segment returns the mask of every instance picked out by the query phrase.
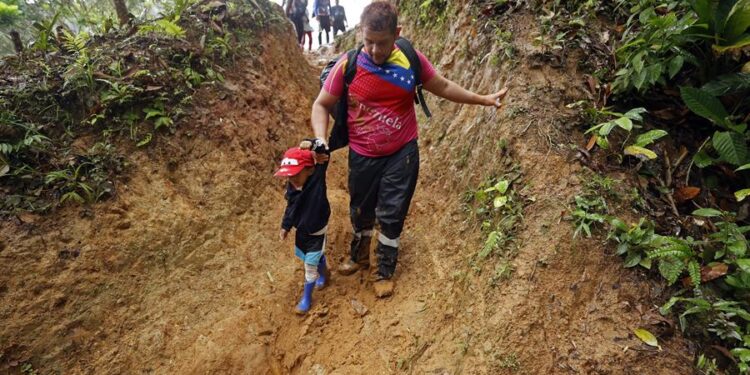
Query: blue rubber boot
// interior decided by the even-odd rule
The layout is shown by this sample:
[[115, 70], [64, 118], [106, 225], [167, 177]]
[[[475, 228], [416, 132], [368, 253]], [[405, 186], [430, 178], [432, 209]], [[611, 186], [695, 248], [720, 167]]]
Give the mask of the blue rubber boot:
[[301, 298], [296, 308], [297, 314], [303, 315], [307, 313], [310, 309], [312, 302], [312, 293], [315, 286], [315, 282], [306, 282], [304, 285], [303, 293]]
[[315, 288], [320, 290], [326, 287], [329, 281], [330, 277], [330, 272], [327, 264], [325, 254], [320, 259], [317, 269], [319, 276], [315, 283]]

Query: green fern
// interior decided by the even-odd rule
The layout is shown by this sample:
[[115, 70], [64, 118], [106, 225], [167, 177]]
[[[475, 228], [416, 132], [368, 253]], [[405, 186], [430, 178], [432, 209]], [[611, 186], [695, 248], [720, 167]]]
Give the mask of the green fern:
[[139, 30], [140, 33], [149, 33], [149, 32], [165, 34], [166, 35], [175, 38], [182, 38], [186, 36], [185, 30], [174, 22], [167, 19], [162, 19], [154, 22], [153, 24], [141, 26]]
[[672, 247], [668, 248], [665, 248], [648, 252], [647, 257], [651, 259], [660, 259], [672, 257], [673, 258], [677, 258], [681, 259], [690, 256], [685, 251], [685, 250]]
[[688, 264], [687, 269], [688, 267], [688, 272], [692, 283], [695, 288], [699, 287], [701, 280], [700, 264], [696, 261], [695, 260], [691, 260]]
[[85, 50], [87, 42], [90, 39], [89, 34], [83, 31], [75, 35], [67, 30], [63, 30], [64, 37], [63, 44], [66, 49], [80, 53]]
[[675, 283], [686, 268], [684, 261], [678, 258], [674, 257], [665, 257], [660, 259], [658, 267], [661, 275], [666, 279], [669, 286]]
[[478, 255], [480, 259], [486, 258], [488, 256], [496, 249], [501, 241], [502, 234], [497, 231], [493, 231], [489, 233], [489, 234], [485, 242], [484, 246], [482, 250]]

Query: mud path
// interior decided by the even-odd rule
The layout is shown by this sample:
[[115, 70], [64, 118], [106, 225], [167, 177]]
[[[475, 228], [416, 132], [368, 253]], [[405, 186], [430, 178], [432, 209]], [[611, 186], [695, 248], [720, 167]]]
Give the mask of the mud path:
[[[652, 301], [664, 290], [641, 275], [623, 269], [621, 260], [600, 242], [572, 238], [571, 225], [561, 219], [574, 195], [582, 189], [584, 174], [577, 162], [569, 160], [564, 145], [574, 133], [563, 124], [569, 113], [564, 106], [581, 98], [583, 77], [572, 60], [562, 69], [528, 67], [522, 62], [492, 68], [491, 63], [468, 72], [461, 68], [474, 51], [464, 51], [467, 45], [480, 50], [487, 47], [470, 40], [472, 26], [457, 24], [452, 31], [467, 38], [436, 42], [427, 35], [414, 35], [412, 39], [426, 51], [433, 47], [448, 53], [433, 53], [439, 71], [480, 93], [496, 90], [511, 77], [513, 90], [503, 111], [456, 105], [430, 97], [435, 119], [422, 122], [420, 142], [423, 163], [419, 183], [404, 232], [395, 295], [387, 300], [375, 300], [366, 273], [335, 278], [331, 288], [317, 295], [317, 304], [311, 315], [303, 319], [282, 316], [283, 323], [269, 342], [280, 372], [305, 373], [429, 373], [433, 374], [584, 373], [682, 374], [690, 371], [691, 356], [684, 340], [666, 335], [663, 352], [646, 351], [631, 330], [660, 324]], [[500, 175], [511, 164], [519, 164], [524, 177], [518, 188], [529, 200], [517, 241], [517, 253], [511, 262], [512, 276], [496, 281], [497, 259], [490, 259], [478, 264], [475, 259], [485, 239], [462, 207], [461, 196], [489, 177]], [[336, 234], [329, 250], [339, 262], [346, 256], [346, 203], [344, 155], [335, 156], [330, 177]], [[514, 22], [513, 33], [521, 49], [518, 61], [533, 53], [533, 19], [527, 14]], [[288, 288], [290, 300], [298, 293], [301, 270]], [[501, 151], [500, 140], [507, 142], [509, 155]], [[457, 21], [470, 17], [458, 14]], [[368, 309], [363, 316], [360, 305]]]
[[[581, 167], [567, 159], [564, 148], [548, 141], [554, 137], [564, 144], [564, 105], [581, 96], [575, 61], [561, 71], [545, 67], [534, 70], [520, 64], [497, 67], [487, 64], [466, 72], [467, 59], [489, 47], [481, 44], [460, 53], [470, 41], [458, 38], [439, 45], [447, 53], [434, 53], [436, 65], [445, 75], [476, 91], [490, 91], [512, 74], [516, 77], [505, 111], [461, 106], [429, 98], [435, 119], [422, 122], [420, 142], [422, 165], [420, 180], [403, 235], [394, 297], [377, 301], [365, 271], [346, 278], [334, 274], [331, 286], [314, 294], [315, 306], [306, 318], [293, 314], [304, 276], [300, 263], [293, 255], [291, 241], [283, 243], [276, 238], [284, 205], [282, 184], [271, 176], [277, 159], [285, 149], [308, 134], [309, 108], [317, 90], [318, 67], [310, 67], [288, 38], [269, 37], [259, 63], [240, 64], [220, 90], [198, 94], [193, 121], [157, 151], [133, 154], [131, 177], [113, 201], [93, 207], [93, 218], [72, 207], [52, 217], [24, 217], [0, 227], [0, 373], [21, 373], [21, 364], [30, 364], [41, 373], [92, 374], [146, 373], [167, 374], [381, 374], [626, 373], [643, 374], [688, 373], [691, 360], [680, 336], [665, 337], [662, 352], [643, 348], [631, 329], [649, 324], [660, 287], [623, 268], [620, 260], [598, 242], [573, 240], [569, 223], [559, 220], [572, 196], [581, 189]], [[510, 277], [492, 281], [498, 262], [493, 257], [476, 264], [475, 257], [486, 238], [462, 208], [461, 196], [486, 179], [501, 174], [508, 163], [521, 165], [523, 195], [531, 199], [525, 208]], [[334, 154], [328, 178], [333, 213], [328, 251], [334, 269], [347, 255], [348, 231], [345, 150]], [[531, 53], [531, 18], [519, 18], [515, 29], [522, 56]], [[438, 45], [426, 35], [414, 39], [426, 52]], [[500, 139], [507, 140], [508, 157], [498, 150]]]

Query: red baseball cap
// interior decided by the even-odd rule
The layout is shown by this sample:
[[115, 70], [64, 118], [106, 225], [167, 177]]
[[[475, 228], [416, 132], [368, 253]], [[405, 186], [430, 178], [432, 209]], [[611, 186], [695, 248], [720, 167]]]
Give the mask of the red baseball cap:
[[294, 147], [285, 152], [279, 168], [274, 175], [277, 177], [290, 177], [296, 175], [306, 167], [311, 167], [315, 165], [312, 151], [300, 149], [299, 147]]

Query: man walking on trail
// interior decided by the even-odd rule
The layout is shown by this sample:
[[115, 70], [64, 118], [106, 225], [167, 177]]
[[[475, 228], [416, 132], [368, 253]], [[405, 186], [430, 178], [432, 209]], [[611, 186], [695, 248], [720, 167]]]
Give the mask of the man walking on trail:
[[319, 24], [319, 32], [318, 37], [319, 41], [319, 45], [322, 45], [322, 33], [325, 32], [326, 38], [326, 44], [330, 43], [329, 36], [331, 25], [330, 15], [331, 13], [330, 0], [316, 0], [314, 4], [313, 13], [313, 17], [317, 17]]
[[290, 0], [287, 4], [286, 13], [294, 25], [296, 33], [297, 41], [300, 45], [303, 45], [304, 39], [304, 18], [306, 14], [308, 1], [306, 0]]
[[[419, 168], [418, 129], [414, 105], [415, 89], [414, 70], [404, 53], [394, 44], [400, 33], [395, 6], [385, 1], [376, 1], [367, 6], [361, 16], [362, 33], [364, 45], [356, 60], [356, 74], [348, 86], [347, 115], [349, 143], [349, 171], [350, 217], [353, 228], [350, 258], [337, 269], [342, 275], [350, 275], [361, 269], [369, 268], [369, 251], [376, 218], [380, 229], [376, 250], [377, 266], [374, 286], [376, 295], [382, 298], [392, 294], [394, 286], [392, 279], [395, 272], [401, 235], [405, 219], [416, 185]], [[425, 56], [417, 52], [421, 66], [420, 76], [424, 89], [443, 98], [459, 103], [500, 107], [508, 88], [489, 95], [479, 95], [465, 89], [437, 73]], [[345, 89], [344, 71], [347, 64], [347, 53], [338, 60], [329, 74], [312, 108], [311, 122], [315, 137], [325, 142], [331, 111]]]
[[338, 31], [345, 32], [348, 26], [348, 22], [346, 18], [345, 10], [343, 6], [339, 5], [339, 0], [335, 0], [335, 6], [331, 7], [331, 15], [333, 18], [333, 37], [335, 38]]

